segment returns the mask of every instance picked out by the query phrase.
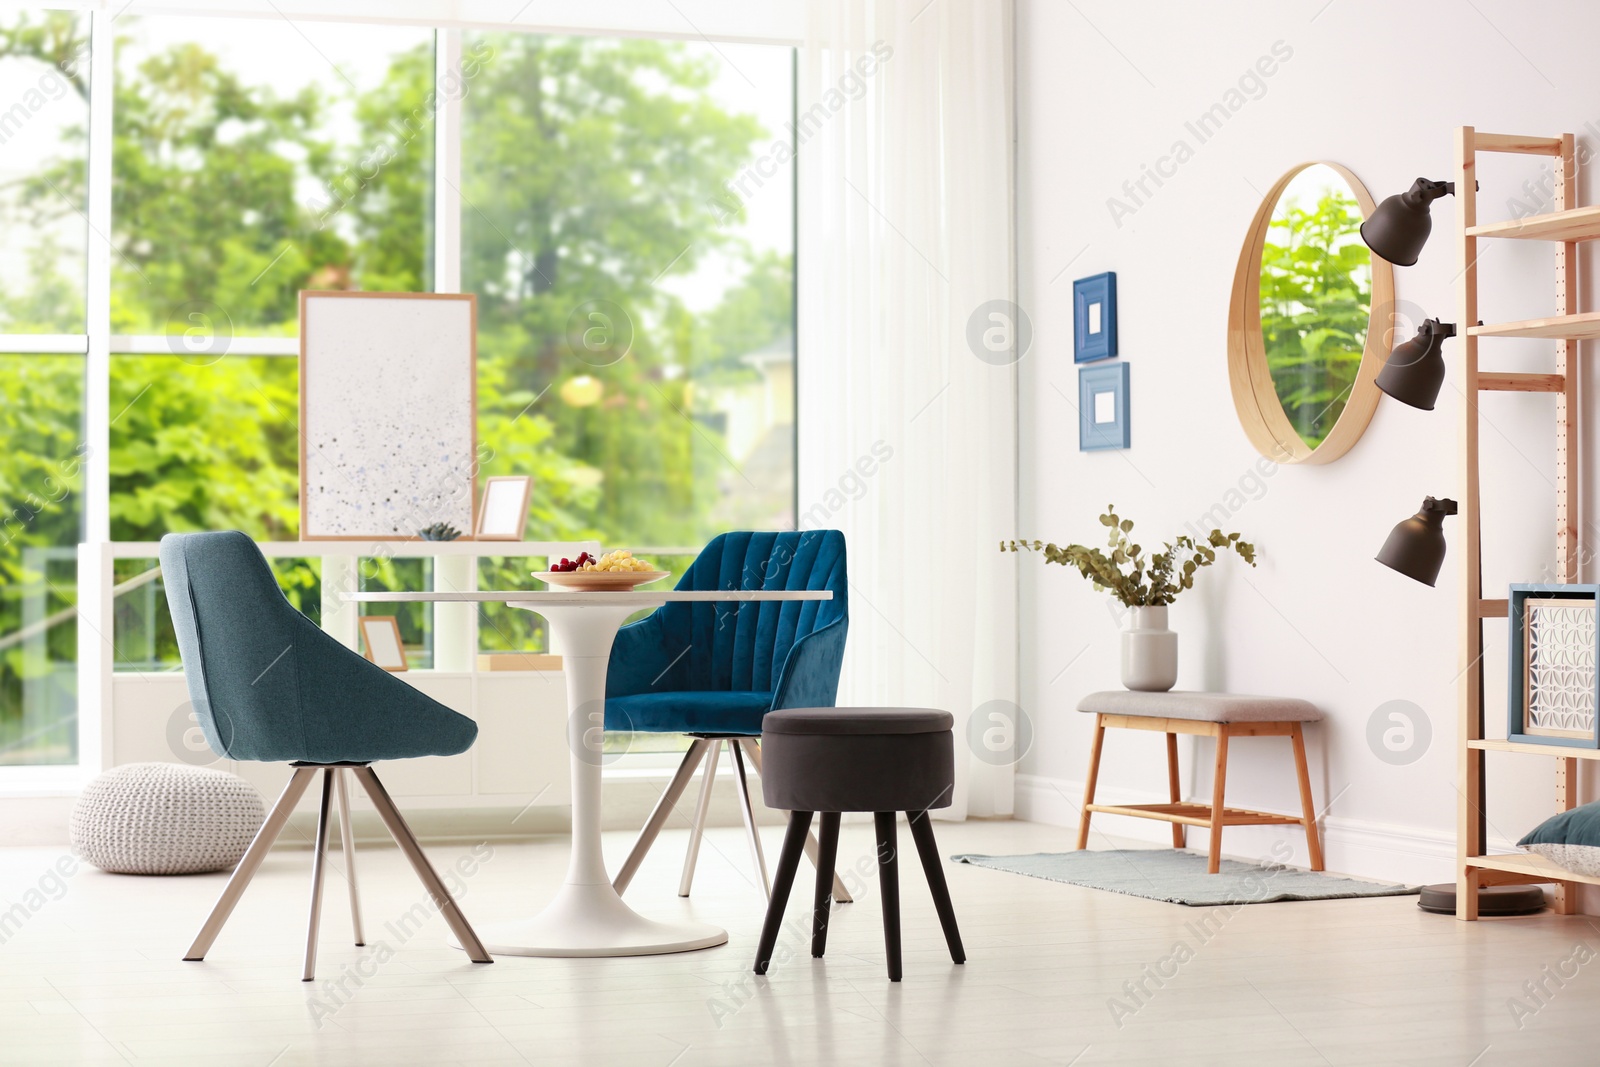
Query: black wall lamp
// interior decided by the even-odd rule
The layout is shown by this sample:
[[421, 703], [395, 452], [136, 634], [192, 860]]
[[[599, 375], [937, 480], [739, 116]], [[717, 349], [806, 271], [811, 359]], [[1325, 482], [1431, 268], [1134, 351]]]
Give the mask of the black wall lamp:
[[1433, 410], [1445, 376], [1446, 368], [1441, 352], [1443, 340], [1456, 335], [1456, 325], [1429, 318], [1419, 328], [1414, 338], [1395, 347], [1375, 382], [1379, 389], [1396, 400], [1422, 410]]
[[1404, 575], [1429, 586], [1434, 586], [1446, 553], [1446, 544], [1443, 532], [1443, 517], [1457, 514], [1458, 503], [1450, 498], [1438, 499], [1430, 496], [1425, 498], [1419, 512], [1395, 526], [1377, 556], [1377, 561]]
[[1435, 181], [1419, 177], [1406, 192], [1393, 195], [1382, 201], [1360, 228], [1361, 237], [1370, 250], [1395, 265], [1405, 266], [1414, 265], [1431, 231], [1431, 205], [1434, 200], [1455, 193], [1455, 182]]

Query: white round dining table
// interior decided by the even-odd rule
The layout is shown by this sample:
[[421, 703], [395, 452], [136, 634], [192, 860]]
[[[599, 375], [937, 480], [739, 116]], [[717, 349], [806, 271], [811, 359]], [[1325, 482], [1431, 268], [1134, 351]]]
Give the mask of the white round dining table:
[[542, 615], [563, 658], [568, 700], [567, 737], [571, 763], [572, 845], [566, 880], [554, 898], [534, 916], [478, 925], [477, 932], [491, 954], [560, 957], [635, 956], [702, 949], [727, 943], [726, 930], [703, 922], [652, 920], [633, 911], [614, 890], [605, 866], [601, 844], [601, 796], [606, 678], [610, 653], [618, 628], [634, 613], [673, 602], [815, 601], [833, 599], [830, 590], [739, 590], [632, 592], [573, 591], [443, 591], [357, 592], [340, 594], [342, 600], [364, 603], [444, 602], [498, 602]]

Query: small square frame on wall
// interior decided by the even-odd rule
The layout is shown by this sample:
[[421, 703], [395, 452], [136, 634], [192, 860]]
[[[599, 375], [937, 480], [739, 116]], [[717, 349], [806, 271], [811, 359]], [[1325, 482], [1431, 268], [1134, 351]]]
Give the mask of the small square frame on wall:
[[1515, 742], [1588, 749], [1600, 749], [1600, 614], [1600, 585], [1575, 583], [1559, 584], [1511, 584], [1509, 594], [1510, 654], [1508, 739]]
[[1079, 368], [1080, 452], [1130, 448], [1130, 377], [1129, 364], [1120, 362], [1116, 364]]
[[1074, 358], [1076, 363], [1087, 363], [1116, 357], [1118, 352], [1116, 272], [1105, 272], [1076, 280], [1073, 285], [1074, 299]]

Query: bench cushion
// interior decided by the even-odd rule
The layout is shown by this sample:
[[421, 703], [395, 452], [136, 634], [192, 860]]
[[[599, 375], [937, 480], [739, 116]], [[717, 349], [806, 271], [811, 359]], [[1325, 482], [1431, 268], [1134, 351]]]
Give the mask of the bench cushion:
[[1302, 699], [1188, 691], [1146, 692], [1119, 690], [1091, 693], [1079, 702], [1078, 711], [1088, 713], [1157, 717], [1217, 723], [1320, 721], [1324, 715], [1312, 704]]

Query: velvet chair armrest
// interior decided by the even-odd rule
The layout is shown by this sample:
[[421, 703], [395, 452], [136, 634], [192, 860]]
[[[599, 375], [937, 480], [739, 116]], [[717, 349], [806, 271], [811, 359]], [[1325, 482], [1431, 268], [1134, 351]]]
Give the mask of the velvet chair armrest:
[[793, 645], [786, 659], [774, 693], [773, 710], [794, 707], [830, 707], [835, 704], [847, 629], [847, 620], [841, 618], [804, 636]]
[[663, 610], [659, 609], [647, 617], [618, 630], [610, 655], [606, 683], [606, 697], [620, 697], [650, 692], [679, 691], [688, 688], [685, 650], [689, 642], [687, 634], [678, 634], [668, 629]]

